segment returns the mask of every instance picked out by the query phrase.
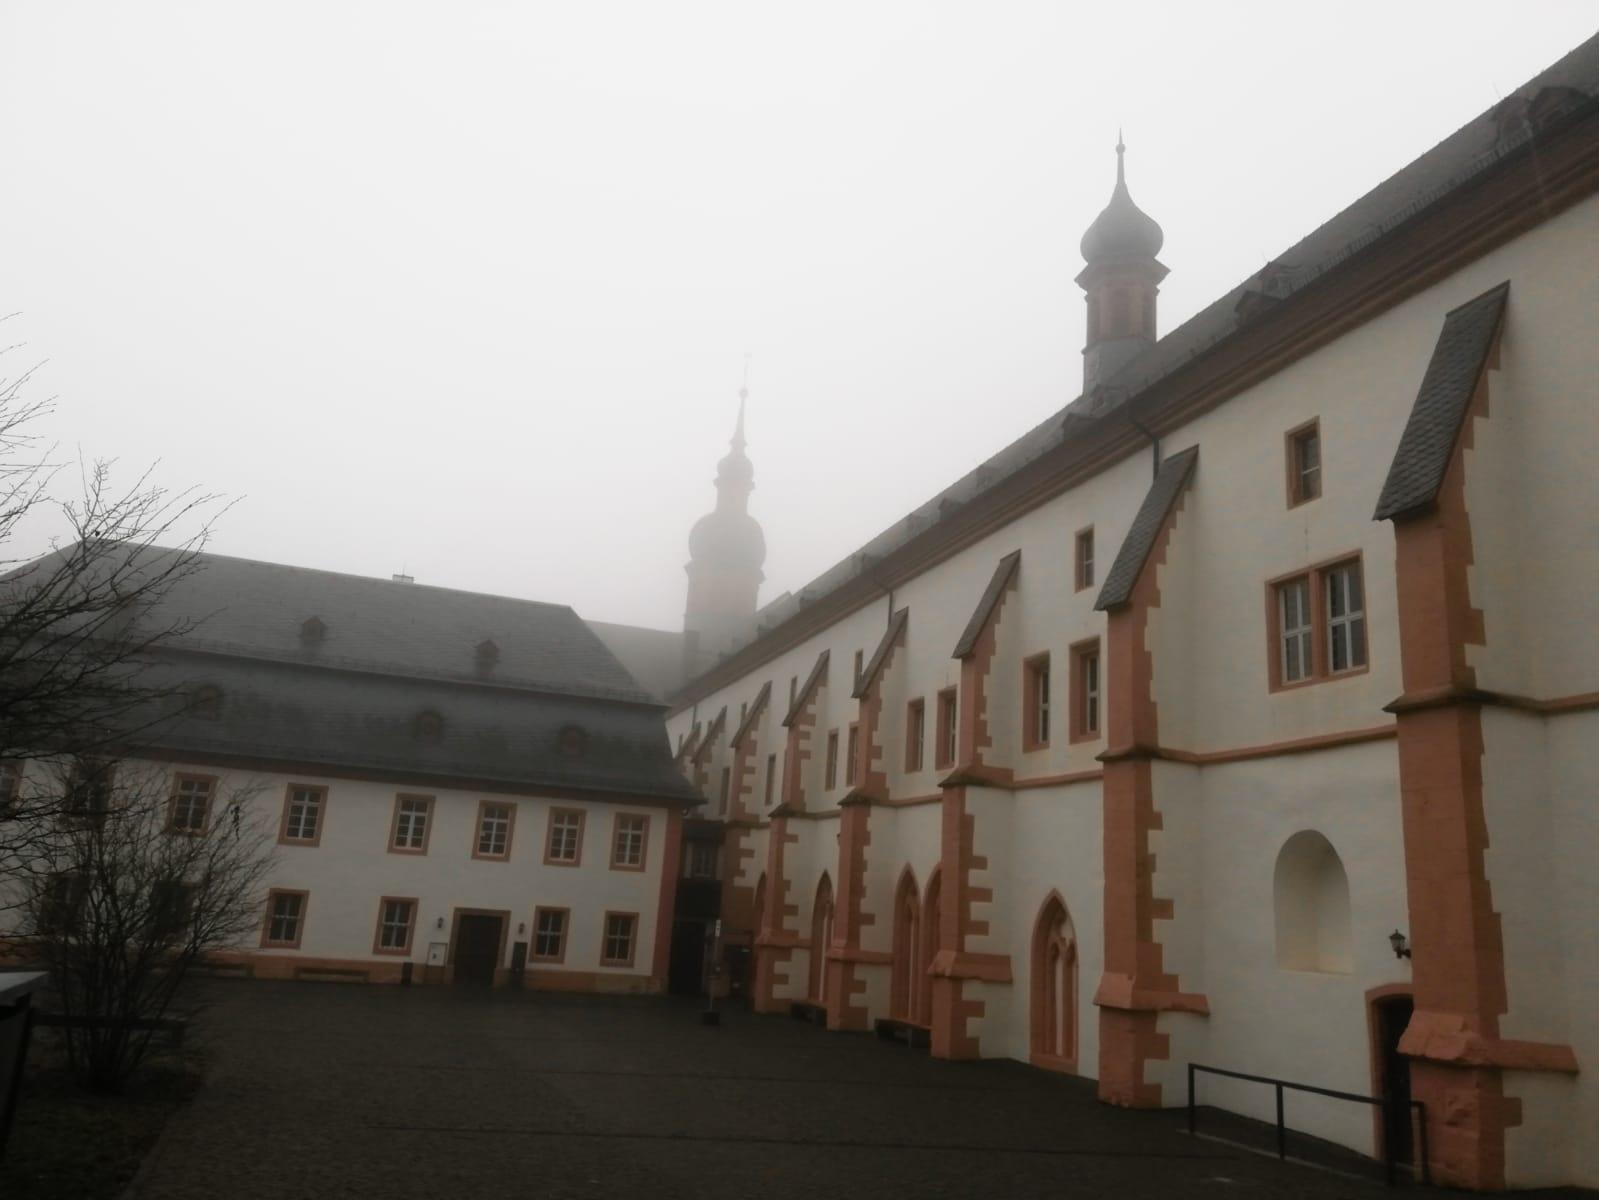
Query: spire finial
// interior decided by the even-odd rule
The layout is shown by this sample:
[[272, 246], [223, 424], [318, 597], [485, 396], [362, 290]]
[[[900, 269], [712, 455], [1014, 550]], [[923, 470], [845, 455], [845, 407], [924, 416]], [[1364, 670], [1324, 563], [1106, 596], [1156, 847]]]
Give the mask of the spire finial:
[[1118, 159], [1117, 170], [1117, 182], [1124, 185], [1124, 158], [1125, 148], [1122, 129], [1118, 127], [1118, 141], [1115, 148]]
[[744, 433], [745, 409], [748, 393], [748, 383], [750, 360], [750, 354], [745, 352], [743, 380], [739, 392], [740, 401], [737, 421], [732, 443], [736, 450], [742, 450], [746, 444]]

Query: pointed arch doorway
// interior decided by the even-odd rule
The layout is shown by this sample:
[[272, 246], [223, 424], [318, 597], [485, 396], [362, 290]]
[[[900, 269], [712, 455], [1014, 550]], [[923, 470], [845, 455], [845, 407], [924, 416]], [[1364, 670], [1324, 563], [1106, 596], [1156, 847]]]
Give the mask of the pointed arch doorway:
[[1078, 953], [1074, 927], [1064, 901], [1053, 892], [1043, 905], [1035, 922], [1030, 955], [1030, 1061], [1036, 1066], [1076, 1074], [1078, 1062]]

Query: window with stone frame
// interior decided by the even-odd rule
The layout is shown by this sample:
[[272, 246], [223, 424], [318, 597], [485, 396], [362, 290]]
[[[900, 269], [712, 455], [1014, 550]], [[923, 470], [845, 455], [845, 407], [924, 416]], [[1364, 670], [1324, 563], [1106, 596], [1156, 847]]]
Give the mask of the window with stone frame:
[[545, 962], [560, 962], [564, 960], [564, 955], [569, 916], [568, 910], [564, 908], [550, 908], [540, 907], [535, 911], [534, 934], [531, 956], [533, 960]]
[[584, 814], [581, 810], [557, 808], [551, 810], [545, 861], [552, 864], [575, 866], [580, 864], [582, 835], [584, 824]]
[[633, 964], [638, 919], [637, 914], [607, 912], [604, 919], [601, 965], [629, 967]]
[[618, 813], [615, 819], [611, 865], [613, 869], [630, 870], [643, 870], [645, 866], [649, 818], [639, 814]]
[[168, 832], [196, 835], [204, 833], [208, 825], [211, 806], [215, 796], [217, 782], [215, 777], [180, 773], [174, 777], [172, 794], [169, 801], [167, 827]]

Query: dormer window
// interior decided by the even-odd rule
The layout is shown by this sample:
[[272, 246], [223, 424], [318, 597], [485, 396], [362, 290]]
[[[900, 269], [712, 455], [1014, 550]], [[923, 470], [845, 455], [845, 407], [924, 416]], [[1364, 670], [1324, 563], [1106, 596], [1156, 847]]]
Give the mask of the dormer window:
[[485, 639], [475, 647], [476, 662], [479, 670], [487, 671], [494, 667], [500, 655], [500, 651], [493, 639]]
[[557, 745], [560, 752], [569, 757], [580, 757], [586, 748], [587, 734], [580, 726], [568, 725], [560, 730], [557, 739]]
[[319, 617], [313, 616], [301, 623], [300, 638], [305, 645], [314, 645], [323, 641], [326, 635], [327, 627]]
[[413, 735], [418, 741], [436, 743], [442, 739], [443, 721], [441, 714], [431, 710], [424, 710], [416, 715], [413, 722]]
[[190, 708], [191, 714], [199, 719], [216, 720], [222, 716], [223, 692], [219, 687], [212, 685], [203, 685], [194, 694]]

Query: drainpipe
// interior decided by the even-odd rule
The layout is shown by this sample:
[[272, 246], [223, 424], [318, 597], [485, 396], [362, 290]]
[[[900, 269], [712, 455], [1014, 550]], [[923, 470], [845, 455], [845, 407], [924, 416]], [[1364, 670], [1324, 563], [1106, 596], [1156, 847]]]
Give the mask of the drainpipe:
[[1158, 474], [1162, 462], [1160, 438], [1129, 412], [1126, 418], [1151, 442], [1152, 454], [1152, 477]]

